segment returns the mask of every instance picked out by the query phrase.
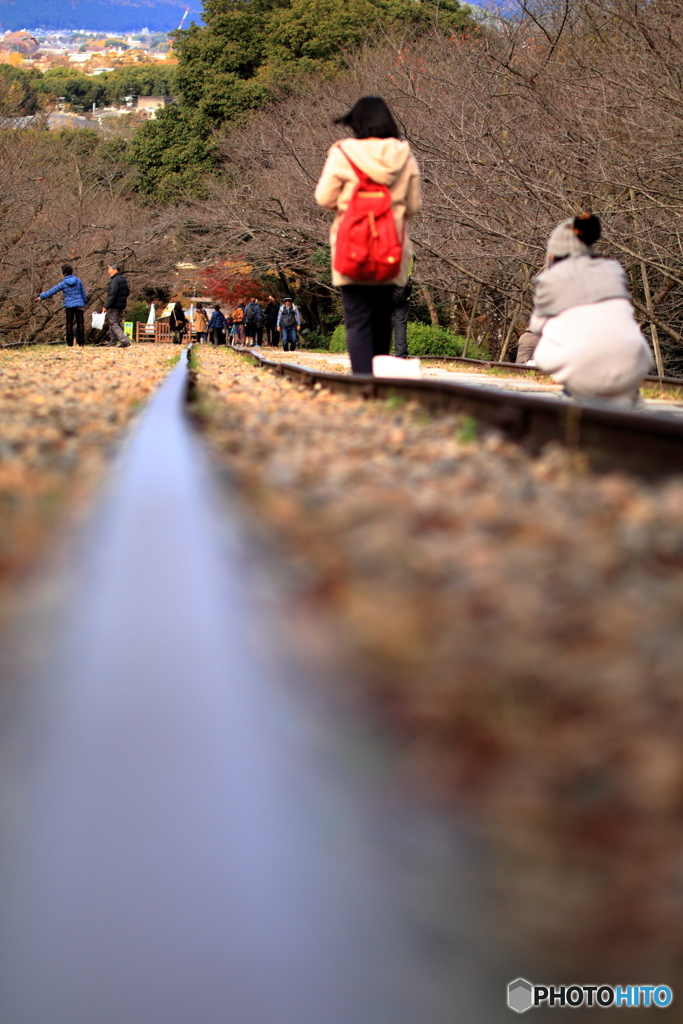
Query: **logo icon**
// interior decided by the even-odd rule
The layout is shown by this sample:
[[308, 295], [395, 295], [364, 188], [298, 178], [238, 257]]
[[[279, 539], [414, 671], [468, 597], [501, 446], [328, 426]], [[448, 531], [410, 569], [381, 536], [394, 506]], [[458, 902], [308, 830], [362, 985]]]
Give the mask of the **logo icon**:
[[507, 1004], [509, 1008], [519, 1013], [523, 1013], [532, 1007], [533, 1003], [533, 992], [532, 985], [525, 979], [519, 978], [508, 984]]

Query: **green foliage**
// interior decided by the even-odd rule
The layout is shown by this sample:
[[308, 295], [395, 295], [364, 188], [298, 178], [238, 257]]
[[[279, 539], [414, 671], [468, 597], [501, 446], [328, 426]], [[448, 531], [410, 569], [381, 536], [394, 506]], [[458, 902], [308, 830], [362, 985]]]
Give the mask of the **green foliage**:
[[175, 80], [175, 67], [162, 64], [144, 64], [118, 68], [111, 72], [105, 73], [96, 77], [104, 78], [105, 94], [107, 105], [118, 105], [127, 95], [140, 96], [170, 96], [175, 94], [176, 87]]
[[217, 152], [206, 120], [191, 112], [174, 106], [168, 106], [157, 113], [156, 118], [147, 122], [137, 130], [130, 147], [130, 156], [138, 172], [137, 188], [142, 195], [163, 202], [174, 202], [188, 196], [201, 196], [203, 192], [201, 181], [203, 174], [217, 163]]
[[124, 67], [95, 76], [87, 75], [74, 67], [56, 67], [45, 72], [42, 76], [38, 73], [37, 90], [51, 99], [63, 96], [73, 110], [92, 109], [93, 102], [98, 107], [120, 104], [125, 96], [172, 95], [175, 91], [175, 66], [164, 67], [155, 64]]
[[[177, 177], [181, 171], [164, 169], [159, 162], [164, 151], [163, 138], [168, 136], [171, 150], [176, 146], [170, 137], [178, 131], [178, 120], [162, 120], [151, 134], [145, 125], [139, 132], [147, 137], [139, 147], [135, 146], [132, 157], [140, 172], [140, 190], [161, 201], [170, 201], [184, 190], [197, 191], [202, 174], [215, 165], [214, 152], [207, 144], [208, 130], [244, 118], [249, 112], [265, 105], [272, 97], [274, 88], [282, 89], [291, 79], [317, 71], [334, 71], [342, 66], [345, 54], [384, 29], [414, 30], [437, 23], [447, 32], [473, 24], [457, 0], [344, 0], [245, 0], [204, 0], [204, 26], [192, 24], [189, 29], [173, 33], [175, 50], [179, 60], [175, 82], [177, 88], [188, 147], [182, 180]], [[158, 146], [151, 136], [163, 140]]]
[[339, 66], [346, 52], [352, 50], [375, 31], [384, 29], [405, 31], [406, 27], [417, 29], [433, 24], [438, 10], [439, 22], [443, 28], [451, 31], [464, 26], [469, 20], [458, 3], [451, 0], [437, 3], [427, 0], [417, 3], [412, 0], [346, 0], [342, 5], [335, 0], [291, 0], [272, 11], [264, 51], [264, 65], [266, 70], [277, 70], [283, 65], [295, 63], [298, 71], [310, 71]]
[[87, 76], [80, 71], [70, 67], [56, 67], [45, 72], [42, 76], [39, 86], [40, 92], [53, 98], [64, 97], [73, 110], [80, 111], [91, 109], [93, 105], [105, 105], [105, 88], [104, 75], [94, 76]]
[[467, 443], [475, 441], [479, 434], [479, 425], [478, 421], [471, 417], [465, 416], [462, 420], [456, 436], [461, 443]]
[[[444, 327], [416, 322], [410, 322], [407, 327], [408, 355], [413, 357], [461, 356], [464, 344], [464, 338]], [[330, 351], [337, 353], [346, 352], [346, 330], [343, 323], [337, 326], [330, 340]], [[483, 348], [478, 347], [473, 341], [468, 347], [469, 355], [473, 358], [488, 358], [488, 352]]]
[[410, 356], [430, 357], [439, 356], [457, 356], [461, 355], [464, 343], [464, 339], [445, 327], [434, 325], [415, 322], [408, 324], [407, 331], [408, 352]]
[[356, 47], [378, 21], [378, 6], [370, 0], [346, 0], [343, 5], [334, 0], [291, 0], [291, 4], [286, 7], [273, 11], [270, 20], [270, 30], [266, 38], [263, 56], [266, 62], [272, 62], [275, 66], [295, 62], [305, 71], [314, 70], [330, 62], [337, 64], [342, 52]]
[[35, 114], [39, 109], [39, 92], [38, 87], [41, 76], [39, 72], [32, 69], [28, 71], [5, 64], [0, 64], [0, 113], [5, 117], [28, 116]]
[[262, 107], [269, 97], [268, 89], [258, 80], [243, 80], [233, 73], [225, 72], [215, 76], [206, 84], [202, 95], [196, 107], [198, 114], [214, 126], [230, 121], [237, 121], [250, 111]]
[[93, 129], [82, 129], [62, 128], [58, 134], [62, 149], [76, 156], [86, 156], [92, 153], [99, 148], [100, 141], [100, 137], [97, 131]]
[[309, 350], [321, 350], [328, 351], [331, 338], [319, 332], [311, 330], [300, 333], [301, 348]]
[[329, 351], [333, 353], [344, 353], [347, 351], [346, 342], [346, 329], [344, 323], [338, 324], [330, 338]]
[[310, 261], [316, 269], [316, 274], [319, 281], [327, 285], [331, 285], [331, 248], [329, 244], [323, 244], [310, 256]]
[[149, 312], [149, 304], [139, 304], [129, 309], [126, 310], [125, 320], [134, 323], [147, 323]]

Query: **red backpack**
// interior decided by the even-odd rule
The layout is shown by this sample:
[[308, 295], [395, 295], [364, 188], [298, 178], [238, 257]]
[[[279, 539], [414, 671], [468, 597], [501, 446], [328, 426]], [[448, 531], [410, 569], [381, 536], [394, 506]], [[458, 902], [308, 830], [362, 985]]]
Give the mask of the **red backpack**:
[[394, 278], [400, 273], [403, 245], [403, 239], [399, 240], [392, 208], [391, 194], [387, 186], [375, 182], [357, 167], [340, 146], [339, 147], [359, 179], [354, 189], [350, 202], [339, 223], [335, 249], [334, 270], [355, 281], [383, 282]]

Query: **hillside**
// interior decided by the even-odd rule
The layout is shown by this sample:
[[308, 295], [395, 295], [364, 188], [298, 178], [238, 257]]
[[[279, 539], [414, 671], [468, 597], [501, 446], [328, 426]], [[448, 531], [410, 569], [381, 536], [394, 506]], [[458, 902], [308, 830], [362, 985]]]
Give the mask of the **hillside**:
[[153, 32], [166, 32], [177, 28], [186, 7], [190, 7], [189, 19], [200, 20], [201, 6], [199, 0], [142, 0], [73, 0], [69, 3], [57, 0], [0, 0], [0, 30], [4, 32], [23, 29], [57, 31], [85, 29], [107, 32], [134, 32], [146, 27]]

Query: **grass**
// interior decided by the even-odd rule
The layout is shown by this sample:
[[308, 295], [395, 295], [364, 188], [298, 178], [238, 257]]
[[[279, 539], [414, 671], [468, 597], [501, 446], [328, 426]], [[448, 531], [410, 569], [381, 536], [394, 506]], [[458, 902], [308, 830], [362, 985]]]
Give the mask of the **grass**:
[[474, 441], [478, 438], [479, 426], [478, 421], [472, 417], [465, 416], [462, 421], [457, 432], [457, 437], [458, 441], [466, 443]]
[[683, 388], [673, 387], [663, 387], [658, 384], [650, 384], [641, 386], [641, 396], [646, 399], [662, 401], [680, 402], [683, 401]]

